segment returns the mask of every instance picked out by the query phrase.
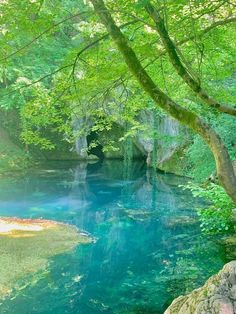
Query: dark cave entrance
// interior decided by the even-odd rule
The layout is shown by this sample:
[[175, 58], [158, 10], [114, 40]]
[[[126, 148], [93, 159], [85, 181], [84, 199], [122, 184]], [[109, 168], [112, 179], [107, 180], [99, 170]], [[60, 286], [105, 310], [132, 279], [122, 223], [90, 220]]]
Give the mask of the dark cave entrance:
[[[96, 147], [91, 147], [88, 152], [88, 155], [93, 155], [97, 156], [100, 160], [103, 160], [105, 157], [103, 150], [103, 147], [99, 142]], [[98, 135], [95, 131], [91, 131], [90, 134], [87, 135], [87, 140], [88, 148], [91, 143], [99, 141], [98, 140]]]

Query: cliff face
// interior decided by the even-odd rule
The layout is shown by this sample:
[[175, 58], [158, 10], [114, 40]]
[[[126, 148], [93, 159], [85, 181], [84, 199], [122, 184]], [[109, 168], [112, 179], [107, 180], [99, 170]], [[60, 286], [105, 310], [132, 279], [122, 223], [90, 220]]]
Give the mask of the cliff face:
[[181, 296], [174, 300], [170, 307], [166, 310], [164, 314], [232, 314], [236, 313], [236, 261], [232, 261], [224, 266], [224, 267], [218, 274], [213, 276], [206, 282], [204, 286], [200, 288], [195, 290], [189, 294], [185, 296]]
[[[185, 129], [176, 121], [164, 115], [156, 116], [152, 111], [142, 110], [137, 118], [139, 123], [144, 127], [144, 130], [138, 130], [136, 136], [132, 138], [132, 152], [134, 158], [144, 158], [147, 160], [147, 164], [151, 165], [155, 164], [159, 169], [176, 173], [175, 169], [178, 167], [180, 150], [185, 146], [188, 138], [186, 129]], [[126, 148], [124, 142], [118, 140], [124, 135], [124, 127], [122, 122], [119, 124], [115, 124], [111, 130], [98, 133], [99, 142], [105, 145], [106, 140], [109, 140], [115, 143], [116, 149], [114, 150], [108, 150], [104, 152], [104, 158], [123, 158]], [[86, 159], [88, 156], [87, 151], [89, 143], [88, 138], [92, 126], [87, 124], [87, 131], [82, 133], [82, 129], [85, 129], [84, 122], [85, 121], [76, 119], [73, 124], [74, 134], [79, 134], [75, 141], [75, 148], [78, 155], [82, 158]]]
[[149, 136], [144, 132], [140, 132], [137, 136], [137, 141], [139, 145], [145, 153], [147, 157], [147, 163], [150, 164], [155, 163], [157, 168], [161, 170], [173, 172], [171, 168], [166, 163], [176, 164], [173, 158], [186, 143], [187, 139], [187, 133], [186, 129], [181, 126], [177, 121], [167, 116], [162, 115], [157, 117], [153, 112], [147, 111], [142, 111], [139, 117], [139, 121], [146, 126], [146, 128], [150, 130]]
[[[126, 141], [119, 141], [124, 135], [124, 122], [122, 121], [113, 125], [111, 129], [96, 133], [92, 131], [93, 123], [89, 118], [76, 116], [72, 120], [72, 127], [75, 139], [74, 143], [68, 143], [62, 134], [56, 134], [49, 129], [45, 131], [45, 137], [51, 139], [56, 145], [55, 149], [51, 150], [42, 150], [35, 146], [30, 145], [28, 148], [34, 157], [39, 160], [87, 160], [95, 158], [123, 158], [129, 149], [131, 154], [133, 158], [146, 159], [148, 165], [154, 165], [158, 168], [165, 171], [181, 174], [178, 170], [183, 152], [183, 148], [186, 144], [187, 134], [186, 130], [177, 122], [171, 118], [163, 115], [156, 115], [152, 110], [142, 110], [137, 117], [137, 121], [144, 128], [137, 131], [135, 136], [132, 137], [128, 148]], [[15, 111], [10, 114], [4, 111], [0, 122], [3, 126], [6, 134], [21, 146], [20, 140], [20, 118], [18, 113]], [[88, 147], [95, 139], [100, 143], [97, 147], [93, 147], [88, 153]], [[5, 125], [3, 121], [14, 121], [9, 125]], [[109, 141], [113, 145], [106, 145]]]

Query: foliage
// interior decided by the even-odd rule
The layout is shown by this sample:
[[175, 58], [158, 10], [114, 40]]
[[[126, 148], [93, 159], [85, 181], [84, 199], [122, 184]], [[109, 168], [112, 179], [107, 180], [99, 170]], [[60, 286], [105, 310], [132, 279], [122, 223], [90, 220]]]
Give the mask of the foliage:
[[[1, 2], [0, 57], [0, 81], [1, 87], [0, 107], [5, 109], [16, 108], [20, 112], [21, 140], [31, 148], [34, 144], [42, 149], [52, 150], [57, 147], [57, 135], [61, 137], [73, 148], [76, 139], [93, 131], [98, 133], [98, 142], [104, 131], [118, 124], [125, 130], [120, 136], [120, 144], [125, 143], [127, 137], [134, 141], [135, 137], [152, 138], [154, 145], [152, 163], [156, 162], [157, 139], [164, 145], [169, 145], [169, 138], [162, 138], [155, 130], [156, 124], [149, 121], [141, 122], [140, 117], [144, 112], [153, 113], [154, 104], [127, 70], [127, 67], [114, 42], [107, 36], [105, 28], [94, 13], [90, 1], [75, 0], [57, 1], [22, 1], [10, 0]], [[191, 70], [199, 79], [206, 90], [221, 102], [234, 105], [236, 92], [234, 75], [236, 66], [235, 61], [235, 45], [236, 39], [235, 24], [231, 23], [223, 24], [227, 19], [233, 17], [233, 3], [207, 0], [201, 1], [160, 1], [160, 5], [163, 9], [166, 23], [169, 32], [181, 51], [181, 57]], [[235, 148], [236, 134], [234, 119], [220, 117], [214, 111], [201, 105], [196, 97], [182, 81], [175, 72], [152, 22], [145, 12], [146, 0], [115, 1], [107, 0], [106, 4], [124, 34], [145, 68], [157, 84], [166, 94], [185, 107], [191, 109], [208, 120], [223, 138], [232, 158], [236, 156]], [[199, 138], [193, 135], [193, 142], [186, 156], [189, 164], [187, 173], [199, 181], [204, 180], [214, 169], [213, 157], [208, 148]], [[118, 151], [119, 145], [107, 137], [102, 144], [105, 151]], [[75, 118], [82, 122], [79, 130], [75, 129], [73, 122]], [[163, 111], [155, 109], [154, 115], [163, 116]], [[213, 26], [219, 22], [223, 23], [218, 27]]]
[[32, 161], [29, 155], [22, 149], [13, 143], [4, 131], [0, 128], [0, 175], [10, 170], [19, 171], [23, 171], [27, 169], [32, 163]]
[[200, 218], [202, 231], [208, 234], [222, 233], [227, 232], [233, 231], [234, 227], [232, 219], [232, 210], [235, 206], [232, 201], [221, 186], [211, 183], [207, 185], [202, 185], [202, 186], [192, 183], [190, 183], [183, 188], [190, 189], [195, 197], [199, 197], [204, 199], [204, 201], [208, 203], [202, 208], [198, 210], [198, 214]]
[[187, 174], [194, 178], [197, 182], [201, 182], [207, 180], [205, 179], [211, 175], [215, 170], [215, 165], [214, 158], [211, 152], [204, 141], [198, 136], [194, 136], [192, 144], [189, 147], [186, 154], [187, 156], [186, 161], [187, 159], [188, 166], [187, 170]]
[[[185, 174], [189, 175], [199, 182], [204, 182], [210, 175], [216, 171], [215, 166], [214, 158], [210, 150], [204, 141], [197, 135], [193, 135], [193, 140], [186, 154], [186, 162], [188, 165], [188, 170]], [[213, 116], [209, 117], [210, 121], [214, 124], [215, 128], [224, 141], [225, 144], [232, 160], [236, 160], [236, 129], [235, 118], [228, 116], [221, 117]]]
[[15, 150], [1, 150], [1, 145], [0, 148], [0, 166], [1, 172], [0, 170], [0, 175], [6, 172], [13, 171], [23, 171], [27, 169], [31, 164], [32, 166], [32, 160], [30, 156], [21, 151]]

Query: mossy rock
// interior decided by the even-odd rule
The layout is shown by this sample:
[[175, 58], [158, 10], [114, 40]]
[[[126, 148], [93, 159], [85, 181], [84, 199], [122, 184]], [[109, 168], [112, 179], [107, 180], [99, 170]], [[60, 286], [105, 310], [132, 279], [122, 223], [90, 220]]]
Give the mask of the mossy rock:
[[177, 175], [183, 176], [186, 175], [186, 163], [187, 165], [186, 156], [186, 147], [179, 147], [171, 156], [170, 158], [158, 164], [157, 167], [158, 169], [167, 173], [171, 173]]
[[163, 314], [206, 314], [210, 313], [215, 314], [232, 314], [236, 312], [236, 261], [232, 261], [224, 266], [224, 268], [217, 274], [209, 278], [206, 282], [203, 287], [194, 290], [189, 294], [185, 296], [181, 296], [174, 300], [167, 310]]
[[79, 244], [83, 244], [91, 242], [93, 240], [85, 234], [80, 232], [73, 226], [53, 221], [41, 220], [11, 218], [1, 217], [0, 222], [0, 300], [8, 296], [14, 291], [20, 290], [32, 281], [35, 281], [34, 273], [38, 275], [40, 271], [46, 271], [50, 258], [56, 255], [70, 251]]

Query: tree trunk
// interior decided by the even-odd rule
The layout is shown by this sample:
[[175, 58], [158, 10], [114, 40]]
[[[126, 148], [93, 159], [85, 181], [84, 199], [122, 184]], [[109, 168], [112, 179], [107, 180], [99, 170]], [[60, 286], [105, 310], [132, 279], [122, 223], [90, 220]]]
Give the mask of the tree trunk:
[[225, 190], [232, 200], [236, 203], [236, 178], [234, 174], [233, 167], [228, 153], [223, 142], [215, 131], [203, 120], [191, 111], [181, 106], [176, 103], [164, 93], [157, 86], [145, 70], [141, 64], [135, 53], [120, 30], [115, 23], [110, 13], [105, 6], [103, 0], [91, 0], [95, 10], [101, 21], [107, 29], [111, 37], [116, 44], [124, 59], [129, 69], [145, 91], [149, 94], [158, 107], [162, 108], [166, 113], [193, 130], [201, 136], [206, 142], [210, 148], [214, 156], [216, 163], [217, 171], [219, 179]]

